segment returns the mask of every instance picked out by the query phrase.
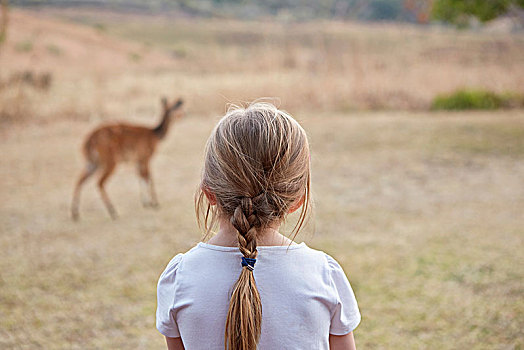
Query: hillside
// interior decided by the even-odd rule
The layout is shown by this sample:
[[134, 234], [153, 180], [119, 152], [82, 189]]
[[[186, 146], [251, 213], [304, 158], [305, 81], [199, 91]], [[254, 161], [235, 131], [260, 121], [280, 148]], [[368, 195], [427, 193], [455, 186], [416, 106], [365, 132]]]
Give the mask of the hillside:
[[[24, 85], [13, 90], [8, 86], [0, 95], [4, 110], [2, 119], [16, 120], [20, 119], [47, 120], [70, 117], [97, 120], [112, 118], [142, 118], [155, 113], [160, 95], [184, 95], [192, 113], [217, 115], [222, 112], [226, 103], [248, 101], [262, 97], [277, 97], [288, 110], [331, 112], [362, 110], [428, 110], [434, 96], [461, 88], [481, 88], [503, 94], [507, 92], [523, 93], [524, 79], [524, 41], [522, 35], [486, 33], [394, 24], [366, 24], [351, 22], [327, 22], [287, 23], [267, 21], [244, 22], [233, 20], [183, 18], [164, 16], [149, 16], [70, 9], [37, 11], [13, 10], [7, 43], [2, 50], [0, 78], [5, 82], [12, 76], [28, 71], [52, 73], [53, 83], [45, 96]], [[15, 112], [4, 106], [31, 106]]]
[[54, 74], [61, 74], [114, 73], [137, 68], [136, 60], [139, 55], [141, 60], [140, 67], [148, 67], [173, 64], [171, 60], [164, 55], [142, 45], [105, 35], [100, 29], [80, 25], [33, 12], [14, 9], [10, 13], [10, 19], [7, 40], [0, 50], [1, 74], [5, 76], [11, 72], [32, 69], [30, 70], [48, 71]]

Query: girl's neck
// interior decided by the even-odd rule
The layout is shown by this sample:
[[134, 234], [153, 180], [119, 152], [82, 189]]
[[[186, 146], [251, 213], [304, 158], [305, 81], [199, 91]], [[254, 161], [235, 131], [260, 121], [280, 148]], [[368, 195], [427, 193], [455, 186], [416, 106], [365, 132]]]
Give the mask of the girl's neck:
[[[219, 230], [208, 242], [209, 244], [221, 246], [234, 247], [238, 246], [237, 231], [227, 219], [220, 219], [219, 224]], [[274, 225], [276, 226], [265, 228], [264, 230], [257, 232], [257, 246], [284, 246], [296, 243], [278, 232], [279, 225]]]

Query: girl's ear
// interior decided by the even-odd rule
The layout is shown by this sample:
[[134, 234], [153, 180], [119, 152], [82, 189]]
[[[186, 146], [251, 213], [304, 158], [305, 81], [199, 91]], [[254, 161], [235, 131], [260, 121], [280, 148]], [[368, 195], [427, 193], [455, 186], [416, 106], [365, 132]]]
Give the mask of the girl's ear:
[[305, 199], [305, 195], [304, 194], [301, 198], [291, 205], [288, 211], [289, 215], [290, 214], [294, 212], [301, 207], [304, 203]]
[[202, 190], [210, 204], [211, 205], [215, 205], [217, 204], [216, 197], [214, 193], [210, 191], [210, 189], [206, 186], [202, 184], [201, 187]]

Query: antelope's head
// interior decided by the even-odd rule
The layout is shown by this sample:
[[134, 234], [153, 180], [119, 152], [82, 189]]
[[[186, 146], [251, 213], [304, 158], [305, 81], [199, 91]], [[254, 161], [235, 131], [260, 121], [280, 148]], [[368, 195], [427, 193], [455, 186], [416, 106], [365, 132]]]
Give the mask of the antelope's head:
[[175, 119], [179, 119], [184, 115], [182, 107], [184, 101], [180, 98], [172, 102], [169, 102], [167, 98], [163, 97], [161, 100], [163, 111], [164, 116], [167, 118], [177, 120]]

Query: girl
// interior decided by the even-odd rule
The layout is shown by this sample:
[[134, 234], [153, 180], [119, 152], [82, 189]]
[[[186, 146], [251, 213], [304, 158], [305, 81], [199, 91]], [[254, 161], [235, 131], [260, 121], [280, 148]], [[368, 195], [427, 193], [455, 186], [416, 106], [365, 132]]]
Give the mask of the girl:
[[216, 223], [220, 230], [206, 243], [200, 243], [186, 253], [176, 255], [169, 263], [158, 282], [157, 328], [166, 337], [168, 349], [223, 349], [238, 350], [275, 349], [355, 349], [353, 331], [360, 322], [360, 313], [351, 287], [340, 265], [327, 254], [310, 248], [303, 243], [298, 244], [277, 232], [287, 215], [301, 208], [299, 220], [294, 230], [295, 237], [303, 224], [310, 207], [310, 156], [306, 133], [291, 116], [268, 103], [255, 103], [245, 109], [235, 109], [228, 112], [218, 123], [207, 142], [204, 167], [199, 191], [196, 198], [197, 218], [204, 226], [207, 237]]

